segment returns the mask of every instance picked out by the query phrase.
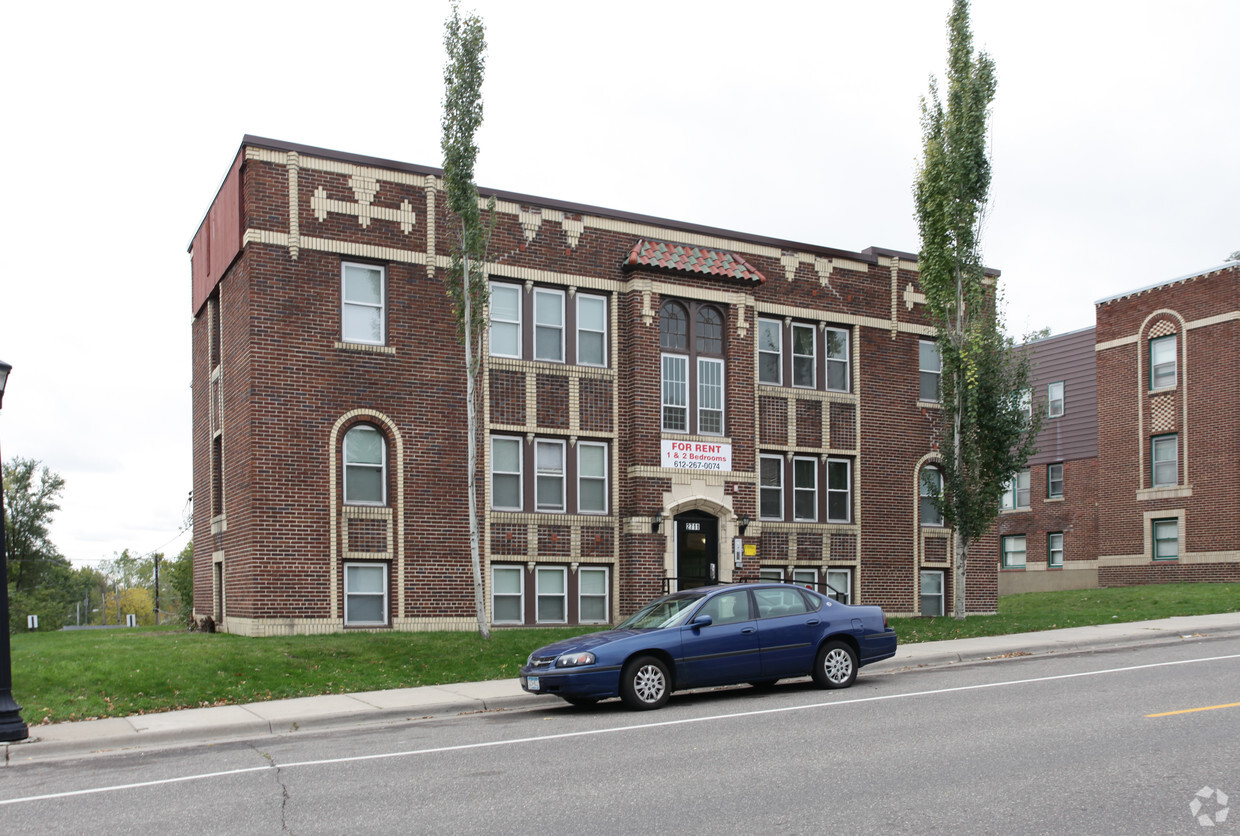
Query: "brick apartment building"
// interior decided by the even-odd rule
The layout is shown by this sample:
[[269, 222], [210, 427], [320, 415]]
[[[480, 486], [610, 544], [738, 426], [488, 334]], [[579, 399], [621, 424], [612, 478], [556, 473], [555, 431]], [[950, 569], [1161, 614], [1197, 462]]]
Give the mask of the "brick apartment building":
[[999, 523], [999, 593], [1170, 582], [1240, 580], [1240, 264], [1232, 263], [1097, 302], [1096, 327], [1032, 343], [1035, 399], [1044, 397], [1047, 414], [1037, 453], [1006, 493]]
[[[479, 499], [487, 609], [493, 626], [610, 623], [667, 588], [771, 576], [831, 586], [843, 600], [880, 604], [893, 613], [940, 613], [951, 595], [951, 543], [925, 496], [938, 481], [934, 443], [939, 369], [913, 255], [875, 248], [851, 252], [499, 191], [489, 262], [491, 325], [480, 383]], [[192, 243], [195, 610], [229, 632], [262, 635], [365, 629], [471, 629], [475, 619], [467, 526], [464, 366], [443, 284], [454, 230], [438, 170], [247, 136]], [[997, 593], [995, 563], [972, 561], [968, 585], [971, 611], [994, 611]]]

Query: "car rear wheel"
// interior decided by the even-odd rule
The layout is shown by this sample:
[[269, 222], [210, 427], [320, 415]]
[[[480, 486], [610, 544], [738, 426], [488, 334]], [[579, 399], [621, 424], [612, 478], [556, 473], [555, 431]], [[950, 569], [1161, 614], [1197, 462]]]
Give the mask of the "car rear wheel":
[[642, 656], [630, 660], [623, 669], [621, 681], [621, 698], [627, 707], [637, 710], [647, 710], [661, 708], [670, 698], [670, 679], [667, 666], [660, 660], [651, 656]]
[[840, 640], [832, 640], [823, 645], [819, 650], [812, 675], [815, 682], [821, 688], [833, 689], [846, 688], [852, 685], [856, 679], [858, 666], [856, 654], [850, 646]]

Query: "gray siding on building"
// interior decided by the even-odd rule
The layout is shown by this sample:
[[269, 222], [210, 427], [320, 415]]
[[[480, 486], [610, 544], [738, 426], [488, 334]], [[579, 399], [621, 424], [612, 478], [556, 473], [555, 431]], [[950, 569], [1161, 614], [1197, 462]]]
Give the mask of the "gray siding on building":
[[1038, 441], [1038, 452], [1028, 460], [1033, 465], [1092, 458], [1098, 455], [1097, 383], [1095, 361], [1095, 328], [1089, 328], [1037, 341], [1028, 345], [1032, 363], [1031, 375], [1035, 409], [1047, 410], [1047, 391], [1050, 384], [1062, 381], [1064, 385], [1064, 414], [1059, 417], [1045, 417]]

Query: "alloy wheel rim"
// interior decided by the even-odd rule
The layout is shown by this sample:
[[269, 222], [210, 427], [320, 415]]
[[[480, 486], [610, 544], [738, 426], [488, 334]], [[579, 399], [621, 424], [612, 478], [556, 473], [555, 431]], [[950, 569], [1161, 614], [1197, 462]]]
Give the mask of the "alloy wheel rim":
[[662, 673], [657, 667], [648, 665], [643, 667], [637, 672], [634, 682], [634, 689], [640, 699], [647, 703], [656, 701], [661, 698], [665, 688], [665, 683]]
[[850, 658], [844, 650], [837, 648], [832, 650], [827, 654], [824, 664], [826, 676], [833, 683], [843, 682], [850, 676], [852, 667]]

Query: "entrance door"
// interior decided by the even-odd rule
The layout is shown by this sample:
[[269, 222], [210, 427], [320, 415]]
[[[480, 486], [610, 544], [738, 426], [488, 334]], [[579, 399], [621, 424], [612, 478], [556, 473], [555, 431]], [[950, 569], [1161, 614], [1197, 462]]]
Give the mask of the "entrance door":
[[718, 583], [718, 518], [701, 511], [689, 511], [675, 516], [678, 589], [686, 589]]

